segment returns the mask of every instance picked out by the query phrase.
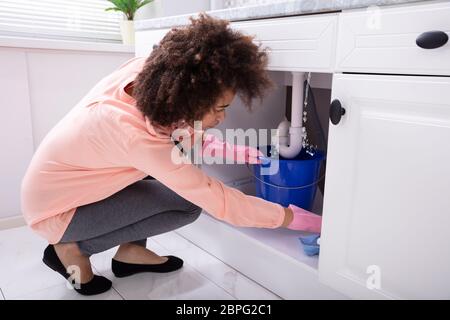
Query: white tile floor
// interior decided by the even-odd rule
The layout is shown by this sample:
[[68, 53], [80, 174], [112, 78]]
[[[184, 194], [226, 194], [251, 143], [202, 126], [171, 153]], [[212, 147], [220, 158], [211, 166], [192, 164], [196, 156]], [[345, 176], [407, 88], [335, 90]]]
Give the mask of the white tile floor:
[[112, 280], [114, 288], [106, 293], [92, 297], [85, 297], [78, 294], [67, 286], [65, 279], [44, 265], [41, 260], [43, 250], [47, 243], [26, 227], [12, 229], [0, 231], [0, 299], [141, 299], [253, 299], [257, 300], [280, 299], [278, 296], [267, 290], [216, 258], [174, 232], [168, 233], [154, 237], [148, 241], [148, 247], [160, 255], [172, 254], [180, 257], [186, 262], [181, 270], [166, 274], [139, 274], [125, 278], [115, 278], [110, 269], [110, 260], [114, 253], [114, 249], [92, 256], [91, 260], [95, 273], [103, 275]]

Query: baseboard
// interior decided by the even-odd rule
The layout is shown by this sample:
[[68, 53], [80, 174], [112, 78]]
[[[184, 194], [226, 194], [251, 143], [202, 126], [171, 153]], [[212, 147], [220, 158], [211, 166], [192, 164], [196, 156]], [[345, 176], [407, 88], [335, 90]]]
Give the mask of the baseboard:
[[13, 217], [0, 218], [0, 230], [2, 230], [14, 228], [19, 227], [26, 225], [26, 223], [23, 217], [24, 216], [11, 216]]

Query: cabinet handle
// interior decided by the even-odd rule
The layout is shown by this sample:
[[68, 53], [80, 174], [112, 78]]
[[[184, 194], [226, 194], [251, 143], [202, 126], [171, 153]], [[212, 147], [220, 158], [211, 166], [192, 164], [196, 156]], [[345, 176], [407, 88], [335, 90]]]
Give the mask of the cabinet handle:
[[152, 49], [154, 49], [158, 48], [158, 45], [156, 44], [155, 43], [152, 47]]
[[332, 124], [337, 125], [340, 121], [342, 116], [345, 115], [345, 110], [341, 105], [340, 101], [338, 99], [334, 99], [336, 100], [333, 100], [330, 107], [329, 116], [332, 123]]
[[416, 44], [420, 47], [426, 49], [433, 49], [438, 48], [443, 46], [447, 43], [449, 38], [447, 34], [445, 32], [441, 31], [430, 31], [422, 33], [418, 36], [416, 40]]

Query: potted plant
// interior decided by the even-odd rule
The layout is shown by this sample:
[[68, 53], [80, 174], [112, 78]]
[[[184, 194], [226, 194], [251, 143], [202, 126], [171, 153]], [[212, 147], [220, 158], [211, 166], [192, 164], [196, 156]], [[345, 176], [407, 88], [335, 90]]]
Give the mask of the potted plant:
[[143, 6], [153, 1], [154, 0], [107, 0], [115, 6], [105, 9], [105, 11], [118, 11], [123, 13], [125, 19], [120, 21], [120, 28], [121, 32], [122, 40], [124, 44], [130, 45], [134, 44], [134, 17], [137, 10]]

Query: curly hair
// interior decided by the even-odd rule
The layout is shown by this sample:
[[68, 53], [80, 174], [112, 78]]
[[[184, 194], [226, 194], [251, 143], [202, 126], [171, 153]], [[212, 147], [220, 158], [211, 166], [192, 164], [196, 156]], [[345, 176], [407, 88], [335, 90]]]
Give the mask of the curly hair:
[[262, 99], [264, 91], [274, 85], [265, 70], [268, 61], [267, 52], [252, 42], [253, 38], [230, 28], [228, 21], [214, 18], [202, 12], [197, 19], [190, 18], [191, 22], [188, 26], [177, 28], [172, 28], [161, 41], [146, 60], [142, 70], [135, 79], [133, 93], [138, 109], [153, 123], [163, 126], [167, 126], [182, 120], [190, 123], [201, 118], [208, 113], [227, 88], [234, 91], [242, 100], [250, 111], [252, 107], [252, 99], [257, 98]]

